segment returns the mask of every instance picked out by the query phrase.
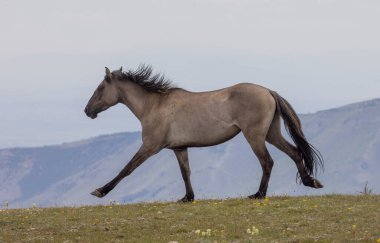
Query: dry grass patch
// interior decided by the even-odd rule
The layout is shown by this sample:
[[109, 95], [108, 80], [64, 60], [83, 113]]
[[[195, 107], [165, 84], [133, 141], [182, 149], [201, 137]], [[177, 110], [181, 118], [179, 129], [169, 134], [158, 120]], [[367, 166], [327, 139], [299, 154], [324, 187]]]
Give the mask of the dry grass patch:
[[152, 203], [124, 205], [77, 207], [53, 208], [35, 208], [0, 211], [0, 242], [167, 242], [171, 241], [188, 242], [287, 242], [335, 241], [340, 242], [359, 241], [376, 242], [380, 237], [380, 195], [347, 196], [335, 195], [328, 196], [302, 197], [273, 197], [259, 201], [247, 199], [209, 200], [202, 200], [189, 204], [167, 203]]

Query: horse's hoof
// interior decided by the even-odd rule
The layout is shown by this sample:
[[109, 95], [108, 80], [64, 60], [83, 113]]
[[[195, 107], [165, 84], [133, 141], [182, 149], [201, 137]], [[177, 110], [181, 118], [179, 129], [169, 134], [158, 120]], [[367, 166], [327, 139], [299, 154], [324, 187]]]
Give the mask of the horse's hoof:
[[311, 177], [308, 178], [304, 180], [303, 179], [303, 183], [306, 187], [307, 186], [318, 189], [321, 188], [323, 188], [323, 186], [318, 180]]
[[186, 203], [193, 202], [194, 201], [194, 197], [192, 197], [185, 195], [187, 196], [185, 196], [181, 199], [176, 202], [180, 203]]
[[313, 182], [314, 188], [320, 189], [318, 188], [323, 188], [323, 186], [317, 179], [313, 179]]
[[105, 196], [106, 194], [99, 191], [99, 189], [94, 190], [92, 193], [91, 191], [91, 195], [101, 198]]
[[265, 198], [265, 194], [261, 192], [256, 192], [258, 193], [248, 196], [249, 199], [264, 199]]

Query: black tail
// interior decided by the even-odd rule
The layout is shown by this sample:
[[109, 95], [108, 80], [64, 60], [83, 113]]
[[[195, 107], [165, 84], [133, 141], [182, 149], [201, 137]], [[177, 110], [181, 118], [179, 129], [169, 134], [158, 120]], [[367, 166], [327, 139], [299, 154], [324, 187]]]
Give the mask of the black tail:
[[277, 109], [284, 121], [286, 129], [289, 134], [294, 142], [303, 160], [306, 170], [309, 175], [316, 175], [319, 169], [323, 170], [324, 166], [322, 156], [319, 151], [310, 144], [306, 139], [303, 133], [301, 123], [299, 118], [290, 104], [282, 97], [274, 91], [269, 91], [276, 101]]

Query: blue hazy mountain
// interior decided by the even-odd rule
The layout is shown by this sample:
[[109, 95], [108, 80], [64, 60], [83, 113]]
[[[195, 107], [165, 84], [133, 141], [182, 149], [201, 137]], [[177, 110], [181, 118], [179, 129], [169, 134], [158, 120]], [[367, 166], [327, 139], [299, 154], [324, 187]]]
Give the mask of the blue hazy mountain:
[[[164, 150], [152, 157], [137, 169], [133, 174], [126, 178], [111, 192], [103, 199], [94, 198], [89, 193], [110, 180], [118, 173], [134, 154], [141, 144], [141, 132], [127, 132], [101, 136], [77, 142], [33, 148], [13, 148], [0, 150], [0, 202], [9, 201], [10, 207], [27, 207], [35, 203], [42, 206], [97, 204], [104, 204], [112, 200], [123, 202], [131, 202], [161, 200], [176, 200], [184, 195], [184, 186], [177, 161], [172, 150]], [[324, 185], [323, 189], [317, 190], [297, 184], [295, 164], [285, 155], [269, 145], [271, 154], [275, 161], [268, 192], [269, 195], [305, 195], [335, 193], [359, 193], [367, 181], [370, 188], [376, 193], [380, 193], [380, 109], [380, 98], [337, 108], [300, 116], [306, 136], [323, 154], [325, 162], [325, 172], [318, 176]], [[192, 172], [191, 178], [196, 198], [217, 198], [246, 196], [256, 192], [261, 178], [261, 168], [256, 158], [242, 135], [238, 135], [233, 139], [221, 145], [205, 148], [193, 148], [189, 150], [190, 164]]]

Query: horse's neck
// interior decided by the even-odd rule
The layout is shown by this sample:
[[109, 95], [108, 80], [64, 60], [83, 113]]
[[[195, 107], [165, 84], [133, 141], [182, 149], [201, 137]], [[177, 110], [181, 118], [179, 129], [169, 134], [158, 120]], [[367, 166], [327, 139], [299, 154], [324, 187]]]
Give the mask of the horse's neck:
[[144, 111], [146, 102], [150, 97], [152, 95], [140, 86], [134, 83], [127, 81], [126, 82], [120, 83], [119, 88], [120, 86], [121, 96], [121, 103], [125, 104], [134, 114], [137, 118], [141, 121]]

